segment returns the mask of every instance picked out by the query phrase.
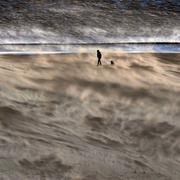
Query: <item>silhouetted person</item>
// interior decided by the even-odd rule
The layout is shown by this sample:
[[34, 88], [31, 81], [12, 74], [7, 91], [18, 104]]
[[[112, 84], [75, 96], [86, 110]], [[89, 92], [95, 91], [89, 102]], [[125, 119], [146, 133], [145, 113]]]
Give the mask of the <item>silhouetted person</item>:
[[101, 61], [102, 55], [100, 51], [98, 49], [97, 51], [97, 57], [98, 59], [97, 66], [100, 65], [102, 65]]

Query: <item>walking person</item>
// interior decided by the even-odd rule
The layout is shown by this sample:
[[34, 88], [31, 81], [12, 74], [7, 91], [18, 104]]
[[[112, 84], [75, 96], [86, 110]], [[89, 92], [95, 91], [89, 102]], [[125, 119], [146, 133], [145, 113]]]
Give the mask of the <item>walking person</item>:
[[97, 66], [100, 65], [102, 65], [101, 61], [102, 55], [100, 51], [98, 49], [97, 51], [97, 57], [98, 59]]

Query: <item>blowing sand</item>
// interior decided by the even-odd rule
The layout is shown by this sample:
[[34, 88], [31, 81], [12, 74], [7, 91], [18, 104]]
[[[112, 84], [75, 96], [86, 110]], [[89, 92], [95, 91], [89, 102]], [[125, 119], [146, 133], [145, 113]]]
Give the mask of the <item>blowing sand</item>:
[[[28, 55], [0, 56], [0, 180], [7, 180], [96, 180], [180, 180], [180, 54], [145, 54], [103, 53], [102, 66], [96, 67], [96, 55], [85, 53], [80, 54], [58, 55]], [[115, 62], [114, 66], [109, 64], [111, 60]]]

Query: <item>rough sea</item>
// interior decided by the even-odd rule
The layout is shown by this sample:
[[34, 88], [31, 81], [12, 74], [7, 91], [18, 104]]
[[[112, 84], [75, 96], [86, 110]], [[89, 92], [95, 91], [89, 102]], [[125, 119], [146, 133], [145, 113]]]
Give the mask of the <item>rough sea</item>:
[[[36, 51], [45, 52], [51, 51], [68, 52], [77, 52], [83, 43], [83, 47], [88, 44], [95, 45], [97, 44], [101, 46], [105, 44], [112, 48], [114, 44], [116, 48], [131, 52], [177, 52], [180, 50], [179, 46], [180, 40], [180, 2], [177, 0], [168, 1], [164, 0], [155, 1], [157, 0], [101, 0], [97, 1], [93, 0], [33, 0], [26, 1], [18, 0], [0, 0], [0, 48], [1, 52], [13, 51], [14, 53], [23, 52], [23, 53]], [[27, 45], [25, 46], [15, 46], [18, 44]], [[144, 44], [136, 44], [134, 43], [146, 43]], [[155, 43], [163, 43], [161, 44], [153, 44]], [[34, 46], [26, 46], [29, 44]], [[173, 43], [172, 45], [168, 43]]]

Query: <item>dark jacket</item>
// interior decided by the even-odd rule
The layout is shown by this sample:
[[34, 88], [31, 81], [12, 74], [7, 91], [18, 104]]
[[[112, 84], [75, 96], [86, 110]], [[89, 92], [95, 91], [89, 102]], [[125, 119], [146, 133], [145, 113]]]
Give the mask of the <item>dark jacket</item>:
[[97, 51], [97, 55], [98, 59], [101, 59], [102, 55], [100, 51]]

